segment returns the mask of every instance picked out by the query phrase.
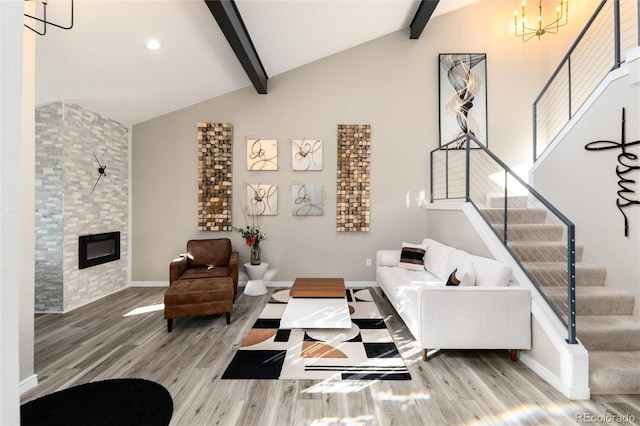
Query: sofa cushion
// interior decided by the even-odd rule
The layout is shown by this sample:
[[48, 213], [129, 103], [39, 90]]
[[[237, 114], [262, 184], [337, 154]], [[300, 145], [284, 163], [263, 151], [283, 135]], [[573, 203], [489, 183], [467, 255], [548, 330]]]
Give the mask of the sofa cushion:
[[167, 289], [164, 296], [164, 304], [168, 306], [179, 305], [195, 305], [203, 303], [219, 301], [223, 300], [232, 301], [234, 296], [233, 282], [231, 278], [227, 277], [210, 280], [194, 279], [178, 280]]
[[180, 279], [193, 279], [208, 278], [229, 277], [230, 273], [229, 268], [225, 266], [218, 267], [200, 267], [190, 268], [186, 270], [180, 277]]
[[472, 264], [471, 255], [462, 250], [454, 250], [449, 257], [445, 271], [450, 275], [455, 271], [455, 278], [461, 283], [458, 285], [467, 286], [471, 286], [475, 285], [476, 279], [476, 274]]
[[470, 259], [465, 261], [456, 269], [455, 274], [456, 278], [460, 281], [460, 286], [474, 286], [476, 283], [476, 278], [475, 271], [473, 268], [472, 263]]
[[422, 245], [403, 242], [402, 247], [399, 264], [397, 265], [403, 268], [416, 271], [424, 270], [424, 263], [426, 248], [426, 246]]
[[447, 269], [449, 257], [455, 250], [454, 248], [443, 244], [434, 240], [424, 239], [423, 244], [427, 243], [427, 253], [426, 253], [424, 266], [426, 270], [442, 280], [444, 284], [446, 282], [452, 270]]
[[472, 262], [476, 275], [476, 286], [508, 286], [512, 276], [512, 268], [504, 263], [495, 260], [477, 256], [471, 256]]
[[414, 271], [399, 267], [390, 268], [393, 275], [394, 275], [393, 280], [404, 285], [423, 286], [445, 286], [445, 281], [435, 276], [431, 273], [423, 269], [419, 271]]

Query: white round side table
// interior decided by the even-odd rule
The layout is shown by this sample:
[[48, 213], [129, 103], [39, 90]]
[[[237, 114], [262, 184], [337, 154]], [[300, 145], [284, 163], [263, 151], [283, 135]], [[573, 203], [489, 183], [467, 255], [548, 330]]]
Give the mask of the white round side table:
[[263, 262], [258, 265], [253, 265], [250, 263], [244, 263], [244, 267], [249, 279], [246, 285], [244, 290], [244, 294], [250, 296], [257, 296], [265, 294], [268, 291], [264, 283], [263, 278], [268, 269], [269, 263]]

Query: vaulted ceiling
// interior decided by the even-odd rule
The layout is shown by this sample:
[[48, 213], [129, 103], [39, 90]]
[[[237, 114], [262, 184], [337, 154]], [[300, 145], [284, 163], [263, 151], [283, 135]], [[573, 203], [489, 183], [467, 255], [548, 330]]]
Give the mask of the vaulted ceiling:
[[[252, 84], [250, 80], [209, 9], [203, 0], [75, 0], [74, 29], [64, 30], [50, 27], [45, 36], [36, 37], [36, 105], [67, 100], [126, 124], [135, 124]], [[409, 27], [421, 0], [235, 0], [238, 9], [268, 77], [276, 75], [396, 31], [406, 29], [409, 44]], [[70, 0], [49, 0], [47, 19], [64, 24], [69, 20]], [[432, 17], [469, 4], [478, 0], [440, 0]], [[145, 48], [145, 42], [153, 37], [162, 43], [161, 49], [154, 51]]]

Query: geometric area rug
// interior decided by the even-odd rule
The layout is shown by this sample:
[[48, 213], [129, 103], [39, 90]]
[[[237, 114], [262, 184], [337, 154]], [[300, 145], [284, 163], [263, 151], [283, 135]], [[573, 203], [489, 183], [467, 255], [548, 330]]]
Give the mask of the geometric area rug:
[[276, 290], [261, 313], [223, 374], [222, 379], [321, 379], [344, 380], [411, 380], [410, 374], [378, 310], [368, 289], [359, 289], [347, 288], [347, 301], [350, 309], [352, 325], [350, 329], [279, 329], [280, 320], [289, 298], [289, 289]]

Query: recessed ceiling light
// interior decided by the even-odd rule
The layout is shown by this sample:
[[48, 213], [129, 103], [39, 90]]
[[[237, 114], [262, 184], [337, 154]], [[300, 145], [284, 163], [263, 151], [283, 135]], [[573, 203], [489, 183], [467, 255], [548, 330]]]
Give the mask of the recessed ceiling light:
[[162, 45], [159, 40], [154, 39], [150, 39], [145, 42], [145, 47], [151, 50], [157, 50], [161, 48], [163, 46]]

